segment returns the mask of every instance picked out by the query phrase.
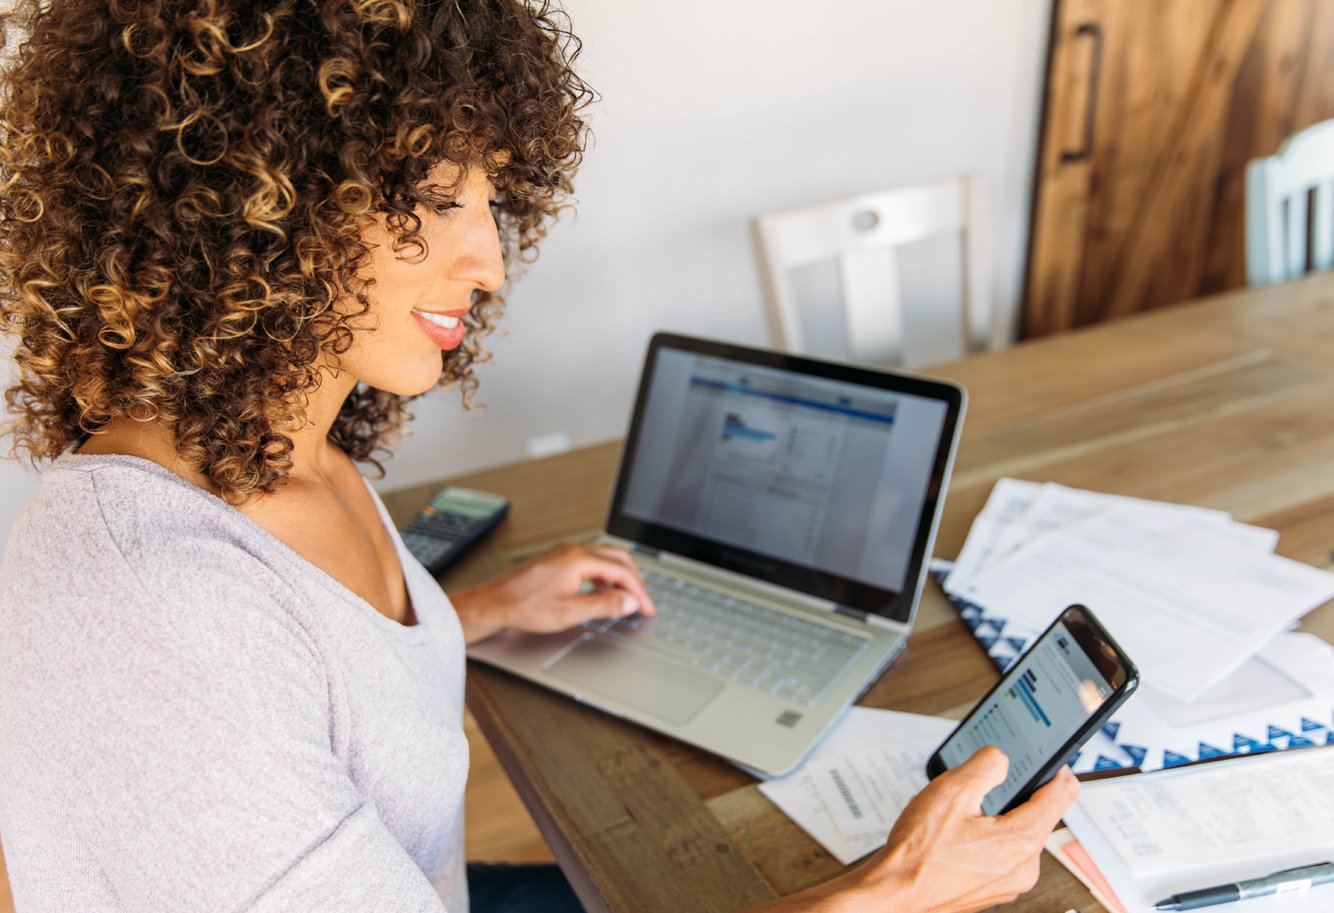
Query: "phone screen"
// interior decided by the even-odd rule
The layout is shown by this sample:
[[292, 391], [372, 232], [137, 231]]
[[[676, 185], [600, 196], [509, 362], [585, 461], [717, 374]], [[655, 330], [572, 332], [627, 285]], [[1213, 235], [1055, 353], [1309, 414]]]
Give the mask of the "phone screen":
[[974, 751], [986, 745], [997, 745], [1009, 758], [1009, 770], [1006, 779], [984, 797], [981, 807], [985, 814], [998, 814], [1107, 702], [1115, 690], [1064, 622], [1060, 620], [1010, 669], [992, 693], [971, 712], [937, 752], [949, 769], [966, 761]]

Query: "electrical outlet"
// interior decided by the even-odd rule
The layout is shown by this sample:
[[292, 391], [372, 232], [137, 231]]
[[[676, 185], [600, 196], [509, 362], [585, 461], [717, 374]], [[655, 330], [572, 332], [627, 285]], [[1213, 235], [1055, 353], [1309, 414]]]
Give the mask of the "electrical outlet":
[[555, 432], [528, 439], [525, 449], [526, 455], [529, 459], [538, 459], [566, 452], [571, 449], [571, 439], [569, 434], [564, 432]]

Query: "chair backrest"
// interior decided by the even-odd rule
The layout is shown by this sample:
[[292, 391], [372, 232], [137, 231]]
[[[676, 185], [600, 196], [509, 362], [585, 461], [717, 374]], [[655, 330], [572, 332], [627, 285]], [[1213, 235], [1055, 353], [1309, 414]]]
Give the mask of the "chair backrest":
[[[1250, 161], [1246, 174], [1246, 236], [1247, 282], [1252, 285], [1279, 282], [1302, 275], [1308, 268], [1313, 271], [1334, 268], [1334, 119], [1310, 127], [1288, 138], [1275, 155]], [[1314, 211], [1309, 206], [1313, 197]]]
[[981, 180], [966, 176], [953, 180], [869, 194], [753, 217], [752, 227], [764, 295], [776, 346], [792, 352], [806, 351], [798, 305], [791, 280], [791, 271], [823, 261], [837, 260], [848, 352], [855, 361], [892, 366], [904, 362], [904, 309], [895, 247], [942, 234], [958, 233], [962, 238], [963, 294], [958, 316], [957, 357], [973, 349], [994, 345], [1000, 329], [994, 319], [983, 230]]

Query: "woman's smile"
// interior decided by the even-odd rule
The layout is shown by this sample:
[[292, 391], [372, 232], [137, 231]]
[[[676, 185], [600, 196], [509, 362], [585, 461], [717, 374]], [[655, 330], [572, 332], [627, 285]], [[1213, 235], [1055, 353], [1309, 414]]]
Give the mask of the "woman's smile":
[[451, 350], [457, 348], [462, 342], [467, 330], [461, 319], [468, 313], [468, 309], [445, 312], [438, 312], [419, 309], [413, 309], [411, 313], [421, 330], [435, 345], [443, 350]]

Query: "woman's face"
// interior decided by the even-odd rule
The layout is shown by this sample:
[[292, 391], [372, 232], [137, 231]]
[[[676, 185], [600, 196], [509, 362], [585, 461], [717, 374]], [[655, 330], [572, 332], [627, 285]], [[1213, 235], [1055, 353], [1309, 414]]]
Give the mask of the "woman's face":
[[[494, 191], [484, 169], [470, 168], [451, 197], [420, 205], [417, 212], [421, 220], [420, 236], [428, 252], [420, 259], [413, 245], [397, 252], [381, 217], [364, 240], [371, 246], [369, 274], [376, 281], [369, 293], [371, 309], [360, 321], [352, 347], [339, 358], [339, 369], [373, 388], [400, 395], [415, 395], [429, 390], [441, 375], [441, 351], [460, 346], [466, 331], [461, 319], [469, 311], [475, 290], [498, 291], [505, 279], [499, 236], [491, 208]], [[445, 163], [432, 172], [428, 181], [442, 188], [449, 187], [458, 171]]]

